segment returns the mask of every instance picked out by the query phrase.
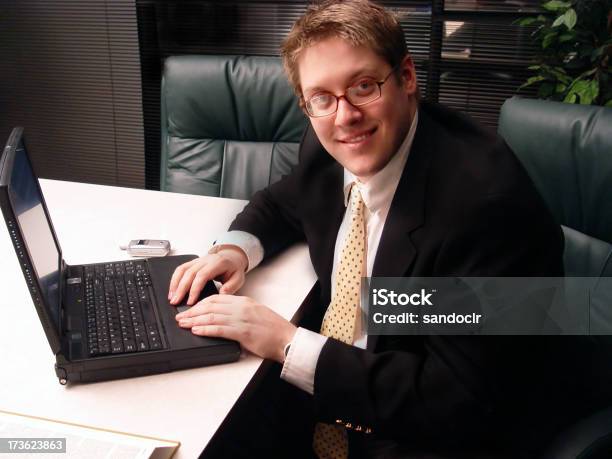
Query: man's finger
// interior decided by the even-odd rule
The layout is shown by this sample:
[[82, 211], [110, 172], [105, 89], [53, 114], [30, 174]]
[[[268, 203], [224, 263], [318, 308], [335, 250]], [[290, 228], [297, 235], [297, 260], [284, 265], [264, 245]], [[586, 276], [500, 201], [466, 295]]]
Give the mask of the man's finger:
[[[228, 315], [233, 313], [236, 309], [233, 305], [236, 301], [233, 299], [237, 298], [230, 295], [212, 295], [186, 310], [176, 315], [175, 317], [178, 321], [183, 318], [189, 318], [204, 314], [211, 313], [227, 314]], [[214, 297], [218, 297], [217, 300], [209, 301]]]
[[170, 303], [175, 305], [179, 303], [190, 288], [197, 272], [197, 265], [193, 265], [186, 270], [180, 280], [177, 288], [174, 293], [173, 297], [171, 298]]
[[211, 295], [207, 297], [200, 301], [200, 303], [205, 303], [230, 304], [234, 304], [241, 300], [243, 297], [235, 295], [219, 293], [217, 294]]
[[217, 264], [212, 265], [208, 264], [200, 268], [196, 274], [192, 282], [189, 295], [187, 302], [188, 305], [193, 305], [197, 300], [206, 283], [214, 278], [223, 272], [223, 269]]
[[208, 325], [230, 325], [232, 322], [232, 316], [224, 314], [211, 312], [210, 313], [202, 314], [189, 318], [184, 318], [179, 321], [179, 326], [186, 328], [191, 328], [195, 326]]
[[169, 287], [168, 300], [171, 300], [175, 293], [178, 287], [180, 281], [186, 270], [198, 261], [196, 260], [198, 259], [182, 264], [176, 268], [171, 278]]
[[222, 287], [220, 288], [219, 292], [223, 294], [232, 294], [236, 292], [242, 285], [243, 281], [243, 276], [240, 272], [236, 271], [232, 275], [227, 281], [223, 283]]
[[220, 325], [200, 325], [192, 328], [191, 331], [194, 334], [200, 336], [219, 337], [236, 340], [238, 333], [236, 329], [230, 326]]

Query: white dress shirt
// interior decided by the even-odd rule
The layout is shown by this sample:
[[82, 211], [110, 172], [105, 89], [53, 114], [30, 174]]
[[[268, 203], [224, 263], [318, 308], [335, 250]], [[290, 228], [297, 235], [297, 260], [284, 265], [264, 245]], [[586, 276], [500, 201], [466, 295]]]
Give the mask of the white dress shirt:
[[[345, 207], [348, 203], [350, 189], [353, 184], [359, 187], [365, 206], [365, 220], [367, 239], [366, 270], [367, 277], [371, 277], [374, 261], [391, 203], [409, 154], [418, 121], [417, 111], [408, 132], [398, 151], [384, 168], [373, 176], [364, 184], [348, 170], [344, 168], [344, 189]], [[317, 362], [322, 348], [328, 337], [303, 328], [299, 327], [292, 341], [281, 372], [281, 378], [309, 393], [314, 394], [314, 378]], [[229, 231], [219, 238], [211, 250], [212, 254], [225, 245], [234, 245], [244, 250], [249, 261], [249, 270], [253, 269], [263, 258], [263, 247], [256, 237], [248, 233], [237, 231]], [[333, 298], [340, 255], [349, 227], [349, 216], [346, 211], [336, 239], [331, 281]], [[354, 345], [365, 349], [367, 342], [365, 327], [361, 327], [361, 335], [356, 338]]]

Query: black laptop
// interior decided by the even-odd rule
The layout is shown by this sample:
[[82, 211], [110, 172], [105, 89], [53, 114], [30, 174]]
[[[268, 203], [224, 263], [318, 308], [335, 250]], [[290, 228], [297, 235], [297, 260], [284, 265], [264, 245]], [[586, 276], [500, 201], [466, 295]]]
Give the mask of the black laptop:
[[[178, 309], [168, 303], [167, 294], [170, 278], [176, 266], [197, 257], [193, 255], [171, 256], [75, 266], [70, 266], [65, 263], [37, 177], [34, 172], [25, 147], [22, 128], [14, 128], [0, 158], [0, 206], [37, 312], [56, 360], [55, 370], [60, 383], [108, 380], [157, 373], [234, 361], [239, 358], [240, 348], [237, 342], [220, 339], [194, 336], [189, 330], [178, 328], [175, 318]], [[203, 292], [203, 297], [217, 292], [213, 283], [209, 282]]]

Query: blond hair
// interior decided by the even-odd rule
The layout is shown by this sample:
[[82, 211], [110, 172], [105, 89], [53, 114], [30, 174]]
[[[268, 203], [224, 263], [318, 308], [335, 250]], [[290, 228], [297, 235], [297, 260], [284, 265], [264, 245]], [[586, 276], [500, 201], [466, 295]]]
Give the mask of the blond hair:
[[324, 39], [332, 37], [337, 37], [348, 41], [354, 46], [364, 46], [369, 48], [388, 62], [392, 68], [397, 66], [408, 53], [403, 32], [398, 20], [393, 14], [382, 7], [368, 0], [326, 0], [309, 6], [303, 16], [298, 19], [281, 45], [281, 54], [285, 71], [290, 82], [302, 102], [302, 92], [299, 78], [297, 60], [303, 50]]

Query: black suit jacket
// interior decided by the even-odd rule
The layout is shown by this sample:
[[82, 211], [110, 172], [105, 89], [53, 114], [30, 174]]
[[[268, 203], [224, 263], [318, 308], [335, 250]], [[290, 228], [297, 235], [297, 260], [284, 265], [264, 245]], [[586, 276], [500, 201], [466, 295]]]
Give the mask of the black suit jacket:
[[[564, 416], [550, 412], [559, 401], [556, 387], [566, 371], [576, 371], [558, 358], [558, 340], [533, 337], [399, 336], [369, 337], [366, 351], [329, 338], [317, 363], [314, 388], [314, 405], [319, 420], [348, 423], [353, 427], [371, 428], [376, 438], [390, 439], [409, 448], [448, 451], [456, 458], [459, 451], [486, 450], [505, 440], [504, 448], [531, 451], [565, 422]], [[421, 103], [414, 142], [389, 211], [373, 267], [373, 276], [562, 276], [563, 235], [519, 162], [501, 138], [474, 123], [468, 117], [438, 105]], [[326, 152], [309, 127], [301, 143], [299, 164], [290, 175], [256, 195], [231, 226], [258, 236], [268, 258], [296, 241], [306, 240], [318, 281], [301, 324], [317, 332], [330, 299], [332, 265], [335, 242], [344, 211], [342, 167]]]

